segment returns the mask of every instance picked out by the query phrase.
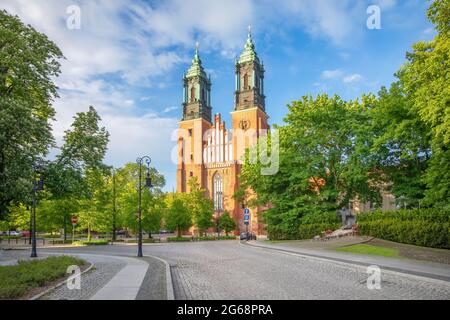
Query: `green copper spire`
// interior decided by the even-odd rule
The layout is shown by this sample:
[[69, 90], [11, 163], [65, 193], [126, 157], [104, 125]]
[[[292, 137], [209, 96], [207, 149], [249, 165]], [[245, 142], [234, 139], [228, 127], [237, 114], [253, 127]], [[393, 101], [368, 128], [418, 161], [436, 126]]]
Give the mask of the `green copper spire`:
[[244, 50], [241, 55], [239, 59], [239, 63], [251, 62], [255, 61], [259, 62], [259, 59], [255, 50], [255, 46], [252, 40], [251, 28], [249, 25], [248, 32], [248, 37], [246, 43], [244, 47]]
[[199, 53], [199, 45], [197, 41], [196, 46], [196, 48], [194, 58], [193, 58], [191, 67], [188, 70], [186, 74], [186, 78], [198, 77], [202, 77], [207, 78], [204, 70], [202, 64]]

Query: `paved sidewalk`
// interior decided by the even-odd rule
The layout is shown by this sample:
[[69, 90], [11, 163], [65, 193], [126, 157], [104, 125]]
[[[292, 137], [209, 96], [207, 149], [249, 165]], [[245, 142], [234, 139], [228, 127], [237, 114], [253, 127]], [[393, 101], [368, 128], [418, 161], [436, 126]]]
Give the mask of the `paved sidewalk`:
[[89, 299], [94, 300], [135, 300], [145, 277], [149, 265], [145, 260], [141, 260], [134, 258], [122, 257], [116, 256], [115, 258], [120, 260], [126, 263], [126, 266], [119, 271], [109, 282], [94, 295]]
[[93, 269], [81, 275], [80, 289], [69, 289], [67, 285], [64, 284], [40, 297], [39, 300], [88, 300], [114, 277], [121, 269], [125, 267], [126, 263], [114, 257], [108, 256], [87, 255], [77, 254], [76, 256], [87, 261], [88, 261], [94, 265]]
[[306, 249], [288, 245], [282, 243], [272, 244], [259, 241], [249, 241], [247, 242], [241, 242], [245, 245], [258, 247], [264, 249], [275, 250], [289, 253], [325, 259], [340, 262], [348, 263], [365, 266], [375, 265], [383, 269], [441, 280], [450, 282], [450, 267], [446, 264], [432, 262], [428, 262], [405, 259], [390, 258], [378, 256], [363, 255], [323, 250]]

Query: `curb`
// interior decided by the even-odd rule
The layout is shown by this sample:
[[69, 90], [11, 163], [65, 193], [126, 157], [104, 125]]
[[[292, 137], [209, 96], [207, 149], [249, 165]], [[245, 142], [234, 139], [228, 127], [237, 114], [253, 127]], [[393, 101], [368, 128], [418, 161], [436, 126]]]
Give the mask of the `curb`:
[[[257, 245], [249, 243], [242, 243], [240, 240], [240, 245], [245, 246], [256, 248], [263, 250], [269, 250], [278, 252], [303, 258], [310, 258], [325, 261], [337, 263], [345, 265], [350, 265], [358, 267], [366, 267], [372, 265], [369, 263], [363, 262], [350, 260], [341, 258], [328, 257], [326, 256], [316, 255], [308, 253], [298, 252], [291, 250], [276, 248], [265, 246]], [[402, 269], [395, 267], [384, 266], [380, 266], [385, 272], [387, 271], [393, 273], [403, 275], [407, 275], [434, 281], [442, 281], [448, 283], [450, 282], [450, 278], [446, 276], [411, 270]]]
[[170, 266], [168, 262], [158, 257], [151, 255], [145, 255], [146, 257], [150, 257], [158, 260], [165, 264], [166, 274], [166, 284], [167, 300], [175, 300], [173, 286], [172, 278], [170, 268]]
[[[67, 282], [67, 279], [65, 279], [65, 280], [46, 290], [28, 299], [29, 300], [36, 300], [45, 295], [58, 288], [63, 285]], [[90, 265], [87, 269], [80, 273], [80, 276], [90, 271], [94, 266], [94, 264], [89, 262], [90, 264]]]

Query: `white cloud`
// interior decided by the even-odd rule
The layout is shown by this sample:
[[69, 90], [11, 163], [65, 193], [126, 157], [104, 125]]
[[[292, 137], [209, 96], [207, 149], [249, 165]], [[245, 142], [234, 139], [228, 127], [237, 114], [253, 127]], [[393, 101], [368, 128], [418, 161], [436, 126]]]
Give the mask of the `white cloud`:
[[[234, 58], [241, 50], [248, 25], [253, 25], [256, 33], [269, 37], [271, 33], [277, 35], [281, 32], [277, 25], [286, 23], [299, 27], [312, 37], [330, 39], [334, 43], [341, 44], [357, 35], [360, 22], [366, 18], [364, 4], [356, 4], [348, 0], [334, 1], [320, 0], [310, 1], [287, 0], [275, 3], [267, 0], [174, 0], [157, 2], [117, 0], [84, 1], [80, 0], [3, 0], [0, 6], [45, 34], [60, 47], [66, 58], [62, 63], [62, 74], [57, 80], [61, 98], [54, 102], [57, 112], [54, 133], [60, 145], [64, 130], [69, 127], [76, 112], [86, 111], [89, 105], [95, 106], [111, 134], [107, 160], [117, 165], [134, 159], [127, 159], [145, 151], [157, 150], [162, 162], [163, 156], [171, 144], [169, 131], [176, 127], [178, 119], [163, 116], [151, 105], [145, 110], [139, 109], [139, 102], [154, 101], [153, 97], [133, 94], [133, 87], [151, 87], [163, 89], [168, 86], [168, 80], [163, 78], [181, 64], [189, 64], [195, 41], [200, 41], [201, 50], [205, 52], [213, 51], [228, 59]], [[81, 7], [81, 30], [70, 30], [66, 27], [67, 7], [75, 4]], [[324, 71], [322, 75], [324, 79], [340, 78], [345, 75], [340, 69]], [[169, 107], [164, 109], [163, 115], [175, 109]]]
[[169, 107], [168, 107], [164, 109], [164, 113], [168, 113], [175, 110], [179, 109], [181, 107], [175, 106], [171, 106]]
[[352, 74], [347, 76], [346, 75], [343, 79], [343, 82], [347, 84], [351, 83], [358, 82], [361, 80], [362, 80], [362, 76], [359, 74]]
[[335, 79], [340, 77], [345, 73], [340, 69], [336, 69], [334, 70], [324, 70], [321, 74], [321, 78], [324, 79]]

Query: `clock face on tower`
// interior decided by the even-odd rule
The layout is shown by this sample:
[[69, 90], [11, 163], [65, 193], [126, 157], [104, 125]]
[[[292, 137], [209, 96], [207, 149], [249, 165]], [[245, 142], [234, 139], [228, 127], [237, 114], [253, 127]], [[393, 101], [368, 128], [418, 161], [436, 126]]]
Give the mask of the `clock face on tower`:
[[239, 128], [243, 130], [247, 130], [250, 126], [250, 121], [248, 120], [240, 120], [239, 124]]

